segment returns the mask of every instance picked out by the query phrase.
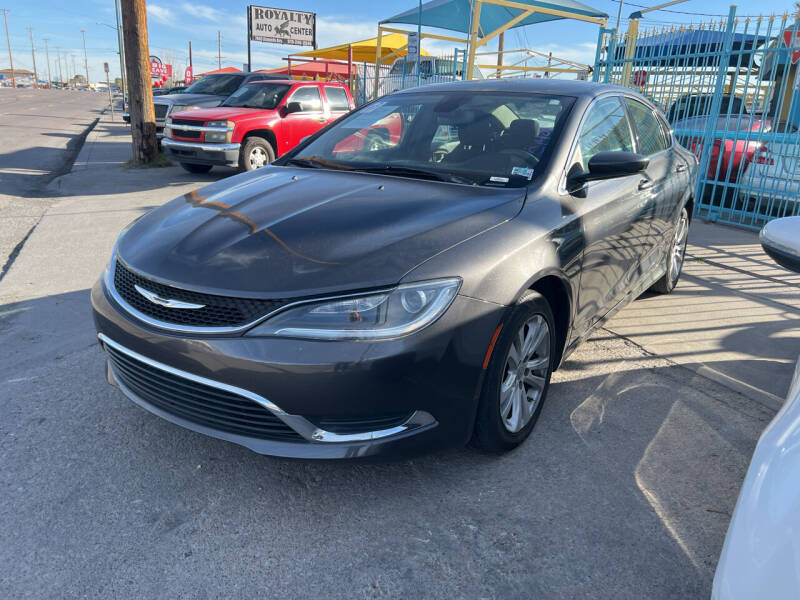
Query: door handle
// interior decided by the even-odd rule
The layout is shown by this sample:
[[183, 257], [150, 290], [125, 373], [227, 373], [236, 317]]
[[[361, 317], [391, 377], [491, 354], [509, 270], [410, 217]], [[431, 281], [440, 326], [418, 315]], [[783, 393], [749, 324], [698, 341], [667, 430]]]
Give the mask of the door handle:
[[651, 188], [653, 185], [653, 181], [649, 179], [641, 179], [638, 185], [638, 190], [645, 190]]
[[681, 164], [676, 167], [675, 172], [680, 173], [685, 172], [686, 170], [686, 166], [685, 164]]

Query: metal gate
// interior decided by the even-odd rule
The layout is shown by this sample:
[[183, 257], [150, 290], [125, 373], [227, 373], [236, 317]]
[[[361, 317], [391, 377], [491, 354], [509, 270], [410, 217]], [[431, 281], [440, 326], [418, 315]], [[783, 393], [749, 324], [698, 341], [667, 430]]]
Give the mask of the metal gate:
[[757, 229], [772, 218], [800, 214], [800, 76], [797, 71], [800, 60], [800, 17], [794, 19], [787, 16], [737, 19], [735, 5], [726, 20], [694, 27], [638, 31], [638, 19], [632, 19], [628, 32], [623, 35], [612, 29], [600, 29], [593, 80], [634, 88], [664, 110], [678, 140], [698, 156], [700, 171], [695, 197], [698, 214], [703, 218]]

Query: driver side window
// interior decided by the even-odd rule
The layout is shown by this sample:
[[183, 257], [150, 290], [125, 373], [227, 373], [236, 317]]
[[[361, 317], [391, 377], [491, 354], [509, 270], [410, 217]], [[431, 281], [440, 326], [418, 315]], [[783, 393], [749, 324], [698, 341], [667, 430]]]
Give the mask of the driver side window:
[[634, 152], [631, 131], [624, 108], [618, 96], [601, 98], [591, 108], [578, 136], [578, 144], [573, 163], [580, 163], [584, 171], [588, 171], [588, 163], [591, 158], [602, 151], [621, 151]]

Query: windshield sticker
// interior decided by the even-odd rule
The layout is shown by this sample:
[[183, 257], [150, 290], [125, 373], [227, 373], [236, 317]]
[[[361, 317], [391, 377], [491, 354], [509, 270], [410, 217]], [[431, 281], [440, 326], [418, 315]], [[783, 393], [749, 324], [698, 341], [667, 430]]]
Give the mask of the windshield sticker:
[[531, 180], [534, 172], [534, 170], [530, 168], [514, 167], [512, 169], [511, 175], [516, 175], [520, 176], [525, 177], [529, 180]]
[[490, 182], [503, 183], [508, 183], [509, 179], [510, 178], [504, 177], [491, 176], [490, 178]]

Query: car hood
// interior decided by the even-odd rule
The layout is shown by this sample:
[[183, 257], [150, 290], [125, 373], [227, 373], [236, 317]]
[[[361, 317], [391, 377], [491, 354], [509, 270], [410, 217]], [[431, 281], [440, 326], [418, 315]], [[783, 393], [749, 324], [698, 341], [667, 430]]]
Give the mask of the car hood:
[[198, 120], [222, 120], [233, 119], [252, 114], [273, 112], [266, 109], [234, 107], [221, 107], [200, 109], [189, 111], [182, 111], [180, 116]]
[[[270, 298], [294, 298], [347, 290], [367, 289], [395, 284], [417, 265], [452, 246], [514, 217], [525, 200], [525, 189], [497, 189], [375, 175], [286, 167], [269, 167], [235, 176], [181, 196], [139, 218], [119, 239], [118, 255], [125, 264], [145, 275], [169, 285], [208, 293]], [[442, 276], [458, 276], [462, 273], [442, 273]]]
[[203, 94], [178, 94], [173, 96], [167, 95], [154, 97], [154, 103], [161, 104], [167, 104], [172, 105], [177, 104], [191, 106], [216, 106], [226, 99], [226, 96]]

